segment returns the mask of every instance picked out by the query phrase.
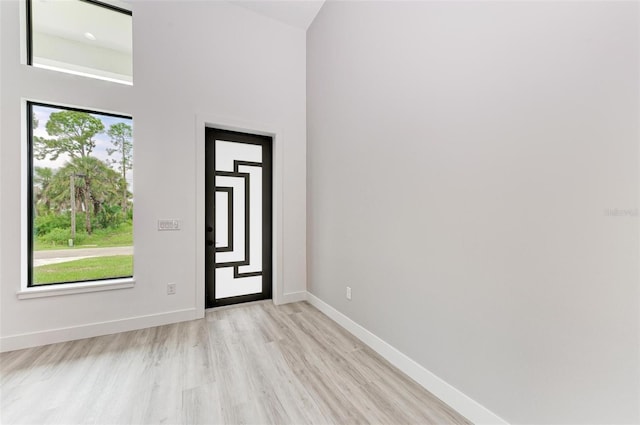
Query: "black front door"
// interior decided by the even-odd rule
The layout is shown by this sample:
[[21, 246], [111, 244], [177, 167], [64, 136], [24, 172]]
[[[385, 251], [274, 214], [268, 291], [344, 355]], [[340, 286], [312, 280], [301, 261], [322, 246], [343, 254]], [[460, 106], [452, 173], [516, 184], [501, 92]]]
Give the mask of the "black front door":
[[272, 137], [263, 136], [206, 128], [206, 235], [205, 239], [206, 271], [206, 308], [271, 298], [272, 292]]

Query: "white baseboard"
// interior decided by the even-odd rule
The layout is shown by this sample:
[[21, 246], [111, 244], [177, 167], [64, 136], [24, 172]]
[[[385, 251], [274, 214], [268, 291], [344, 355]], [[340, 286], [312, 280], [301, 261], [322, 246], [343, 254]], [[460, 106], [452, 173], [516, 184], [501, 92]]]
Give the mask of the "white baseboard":
[[392, 346], [351, 319], [311, 293], [307, 293], [307, 301], [315, 307], [366, 344], [392, 364], [433, 394], [476, 425], [487, 424], [494, 424], [509, 425], [506, 421], [437, 376]]
[[74, 327], [53, 329], [44, 331], [8, 336], [0, 338], [0, 352], [10, 351], [68, 341], [141, 329], [192, 320], [198, 318], [197, 308], [187, 309], [130, 318], [95, 323]]
[[302, 301], [306, 301], [307, 299], [307, 291], [298, 291], [300, 292], [285, 293], [282, 297], [279, 304], [284, 304]]

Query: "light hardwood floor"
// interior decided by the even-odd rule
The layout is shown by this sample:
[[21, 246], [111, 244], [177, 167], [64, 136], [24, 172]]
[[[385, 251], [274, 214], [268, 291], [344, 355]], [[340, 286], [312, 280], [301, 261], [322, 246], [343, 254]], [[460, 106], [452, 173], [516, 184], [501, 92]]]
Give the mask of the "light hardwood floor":
[[3, 424], [31, 423], [86, 424], [203, 424], [207, 423], [254, 424], [470, 424], [465, 419], [410, 379], [316, 309], [305, 302], [275, 307], [270, 301], [249, 304], [207, 312], [205, 319], [0, 354], [0, 419]]

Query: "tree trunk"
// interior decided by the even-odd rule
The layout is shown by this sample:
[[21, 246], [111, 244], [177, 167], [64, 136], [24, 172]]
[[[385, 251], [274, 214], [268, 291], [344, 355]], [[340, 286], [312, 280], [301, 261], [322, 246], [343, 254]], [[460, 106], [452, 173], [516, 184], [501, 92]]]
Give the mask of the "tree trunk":
[[91, 200], [90, 184], [89, 179], [85, 176], [85, 182], [84, 201], [86, 210], [85, 213], [85, 230], [88, 235], [92, 234], [91, 214], [92, 198]]
[[[122, 210], [125, 216], [126, 216], [127, 209], [128, 203], [127, 194], [126, 169], [126, 163], [123, 158], [122, 167], [122, 175], [123, 195], [123, 199]], [[124, 141], [123, 144], [123, 150], [122, 154], [124, 159]]]

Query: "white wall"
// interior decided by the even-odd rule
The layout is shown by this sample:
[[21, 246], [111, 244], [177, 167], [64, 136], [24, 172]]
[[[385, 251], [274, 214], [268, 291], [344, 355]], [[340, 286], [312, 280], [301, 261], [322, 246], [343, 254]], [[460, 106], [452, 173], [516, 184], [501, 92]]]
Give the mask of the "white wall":
[[[307, 33], [308, 211], [308, 277], [309, 291], [511, 423], [636, 423], [640, 422], [638, 193], [639, 89], [639, 11], [637, 2], [327, 2]], [[605, 209], [635, 209], [636, 216], [605, 216]], [[345, 300], [345, 286], [353, 287], [353, 301]]]
[[[278, 129], [283, 146], [283, 214], [288, 218], [280, 235], [284, 247], [283, 294], [305, 292], [306, 137], [305, 128], [305, 32], [224, 2], [156, 1], [134, 2], [134, 83], [132, 87], [20, 65], [20, 9], [18, 1], [1, 1], [1, 51], [0, 80], [2, 119], [0, 151], [1, 183], [0, 333], [3, 350], [29, 344], [77, 337], [197, 317], [203, 306], [196, 303], [197, 285], [196, 240], [204, 229], [196, 228], [197, 205], [204, 205], [196, 196], [196, 165], [203, 159], [196, 156], [196, 121], [208, 116], [229, 117], [230, 122], [255, 123]], [[129, 114], [134, 118], [135, 180], [135, 287], [130, 289], [24, 300], [16, 299], [21, 279], [20, 256], [22, 247], [20, 199], [21, 139], [24, 129], [21, 124], [21, 98]], [[158, 218], [177, 218], [182, 220], [183, 230], [176, 232], [157, 232], [156, 223]], [[177, 295], [166, 296], [167, 282], [177, 282]]]
[[33, 37], [33, 44], [38, 47], [34, 55], [34, 64], [50, 64], [64, 69], [83, 70], [80, 72], [99, 73], [108, 76], [114, 75], [123, 81], [131, 81], [132, 63], [132, 58], [130, 54], [119, 51], [98, 46], [92, 46], [87, 43], [83, 43], [49, 34], [34, 32]]

